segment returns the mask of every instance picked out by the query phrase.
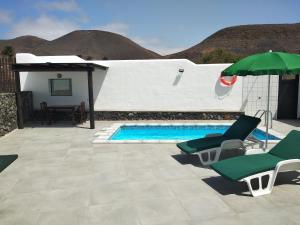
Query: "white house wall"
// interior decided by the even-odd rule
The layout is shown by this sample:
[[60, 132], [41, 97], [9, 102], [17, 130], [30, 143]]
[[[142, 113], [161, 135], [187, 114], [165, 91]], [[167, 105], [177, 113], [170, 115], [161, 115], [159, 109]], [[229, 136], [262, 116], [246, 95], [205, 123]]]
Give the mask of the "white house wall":
[[[240, 111], [242, 106], [242, 78], [239, 78], [236, 84], [231, 88], [221, 86], [218, 80], [221, 71], [231, 64], [225, 64], [197, 65], [185, 59], [180, 59], [176, 60], [137, 60], [115, 61], [92, 61], [96, 63], [106, 64], [110, 68], [106, 71], [98, 69], [93, 73], [95, 106], [95, 111]], [[79, 104], [83, 99], [88, 104], [88, 97], [87, 76], [85, 72], [60, 72], [63, 78], [72, 78], [72, 84], [73, 96], [51, 96], [49, 88], [49, 79], [56, 78], [57, 73], [53, 72], [31, 72], [29, 73], [21, 73], [21, 86], [22, 90], [32, 91], [34, 98], [34, 106], [37, 110], [40, 106], [40, 102], [45, 101], [49, 104]], [[17, 62], [28, 63], [32, 62], [33, 58], [31, 54], [21, 54], [17, 56]], [[184, 69], [183, 75], [179, 76], [178, 69]], [[60, 62], [66, 62], [67, 60], [60, 56]], [[35, 57], [41, 59], [34, 62], [46, 61], [41, 57]], [[51, 62], [51, 57], [46, 59]], [[72, 59], [76, 61], [77, 57]]]

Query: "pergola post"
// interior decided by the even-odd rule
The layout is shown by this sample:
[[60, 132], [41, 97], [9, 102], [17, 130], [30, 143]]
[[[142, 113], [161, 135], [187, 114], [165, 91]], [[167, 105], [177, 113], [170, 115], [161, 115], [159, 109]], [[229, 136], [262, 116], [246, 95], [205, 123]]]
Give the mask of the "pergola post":
[[15, 93], [16, 97], [17, 113], [17, 124], [19, 129], [23, 129], [24, 128], [23, 111], [22, 106], [21, 91], [20, 80], [20, 76], [19, 71], [15, 71], [15, 83], [16, 91]]
[[90, 125], [90, 129], [95, 129], [95, 125], [94, 112], [94, 104], [93, 87], [93, 83], [92, 70], [88, 70], [87, 77], [88, 75], [88, 86], [89, 102], [89, 109]]

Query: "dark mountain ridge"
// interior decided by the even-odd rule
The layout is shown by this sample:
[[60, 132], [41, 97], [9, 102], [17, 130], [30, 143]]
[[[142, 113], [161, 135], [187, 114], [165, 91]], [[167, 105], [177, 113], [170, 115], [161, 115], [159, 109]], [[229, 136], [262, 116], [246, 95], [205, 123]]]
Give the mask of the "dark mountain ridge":
[[300, 53], [300, 23], [295, 24], [274, 24], [252, 25], [247, 25], [235, 26], [222, 29], [213, 34], [200, 43], [185, 50], [168, 56], [170, 58], [186, 58], [191, 60], [197, 62], [201, 56], [217, 49], [221, 49], [231, 53], [243, 56], [267, 51], [271, 50], [276, 51], [281, 51], [293, 53]]
[[128, 38], [121, 35], [109, 32], [96, 30], [82, 30], [74, 31], [54, 40], [50, 41], [33, 36], [23, 36], [8, 40], [0, 40], [0, 50], [7, 46], [12, 46], [16, 52], [26, 52], [38, 55], [79, 55], [84, 58], [93, 59], [108, 59], [115, 60], [138, 59], [178, 58], [185, 58], [197, 63], [204, 63], [212, 61], [219, 62], [230, 62], [247, 55], [263, 52], [271, 50], [295, 53], [300, 53], [300, 23], [294, 24], [277, 24], [247, 25], [235, 26], [222, 29], [208, 37], [203, 41], [196, 45], [183, 51], [166, 56], [162, 56], [137, 44]]
[[9, 40], [0, 40], [0, 49], [2, 49], [6, 46], [12, 46], [15, 52], [21, 52], [32, 53], [36, 55], [79, 55], [84, 58], [95, 59], [111, 59], [115, 60], [130, 59], [153, 59], [162, 58], [162, 56], [154, 52], [144, 48], [127, 38], [121, 35], [105, 31], [91, 30], [77, 30], [79, 31], [74, 31], [56, 39], [51, 41], [44, 40], [34, 36], [24, 36]]

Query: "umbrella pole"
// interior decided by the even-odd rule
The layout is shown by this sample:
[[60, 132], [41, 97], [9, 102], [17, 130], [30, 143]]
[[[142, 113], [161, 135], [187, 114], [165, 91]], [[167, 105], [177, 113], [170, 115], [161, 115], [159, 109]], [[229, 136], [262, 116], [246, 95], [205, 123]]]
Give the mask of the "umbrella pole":
[[266, 134], [265, 149], [267, 149], [268, 145], [269, 128], [269, 116], [270, 112], [269, 114], [270, 110], [270, 75], [268, 75], [268, 86], [267, 101], [266, 119]]

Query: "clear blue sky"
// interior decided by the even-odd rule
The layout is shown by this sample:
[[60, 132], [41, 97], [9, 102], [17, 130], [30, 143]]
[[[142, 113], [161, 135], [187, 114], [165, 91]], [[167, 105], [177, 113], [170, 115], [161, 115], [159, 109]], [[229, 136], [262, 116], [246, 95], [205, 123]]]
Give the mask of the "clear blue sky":
[[73, 30], [80, 29], [101, 29], [119, 33], [132, 39], [143, 46], [160, 53], [166, 53], [175, 52], [193, 46], [221, 28], [235, 25], [252, 24], [291, 23], [296, 23], [300, 22], [300, 0], [294, 0], [187, 0], [183, 1], [177, 0], [50, 0], [1, 0], [0, 11], [0, 38], [3, 39], [11, 38], [22, 35], [31, 34], [50, 40], [54, 39]]

